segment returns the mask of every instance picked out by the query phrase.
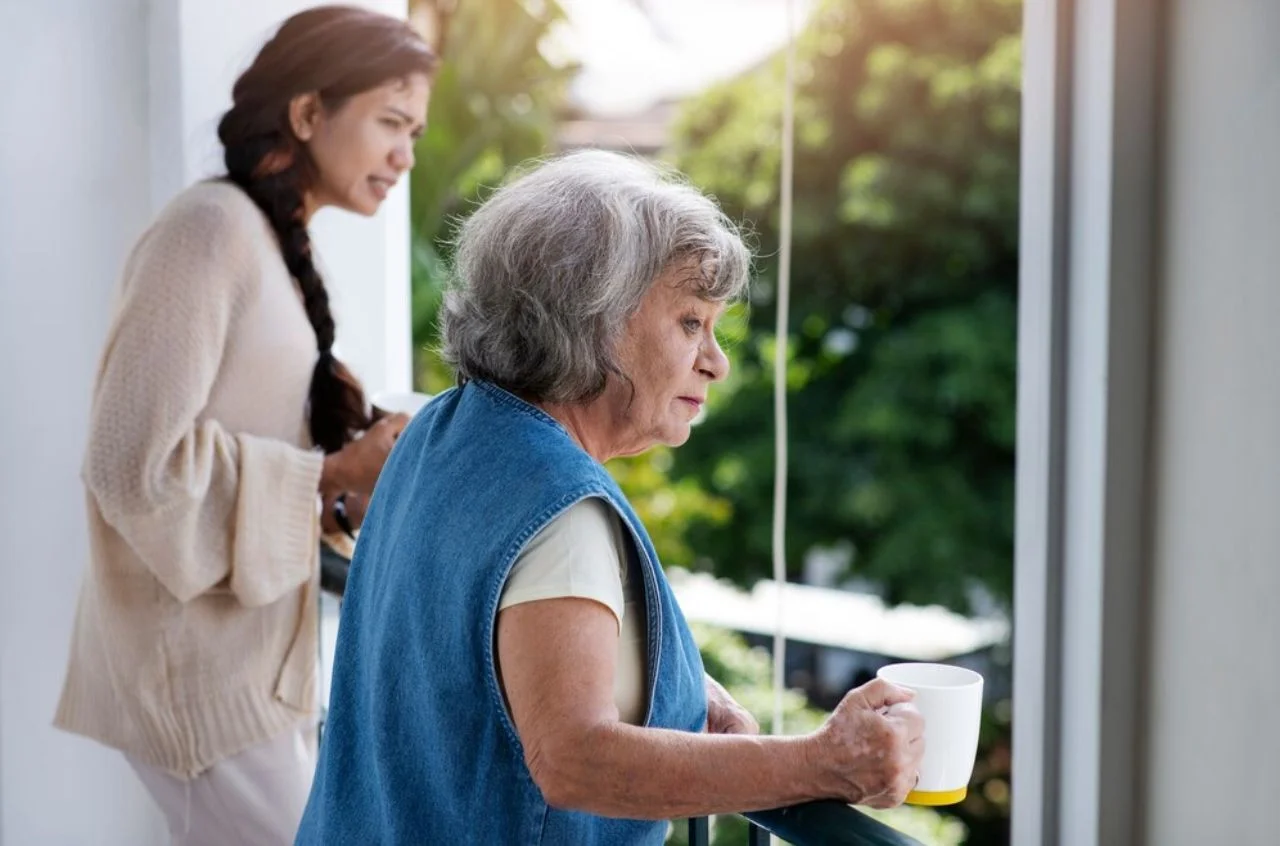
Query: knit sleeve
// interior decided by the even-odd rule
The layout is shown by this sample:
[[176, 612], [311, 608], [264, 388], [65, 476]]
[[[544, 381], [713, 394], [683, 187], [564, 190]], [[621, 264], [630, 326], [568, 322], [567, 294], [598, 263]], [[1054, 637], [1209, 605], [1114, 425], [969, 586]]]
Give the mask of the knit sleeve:
[[319, 531], [316, 496], [323, 460], [320, 455], [277, 440], [227, 432], [217, 421], [200, 419], [219, 371], [230, 329], [255, 286], [250, 223], [240, 208], [216, 202], [198, 202], [163, 218], [140, 242], [128, 264], [95, 390], [83, 478], [104, 519], [124, 538], [167, 590], [184, 603], [217, 586], [227, 586], [247, 606], [265, 605], [280, 598], [310, 578], [316, 564]]

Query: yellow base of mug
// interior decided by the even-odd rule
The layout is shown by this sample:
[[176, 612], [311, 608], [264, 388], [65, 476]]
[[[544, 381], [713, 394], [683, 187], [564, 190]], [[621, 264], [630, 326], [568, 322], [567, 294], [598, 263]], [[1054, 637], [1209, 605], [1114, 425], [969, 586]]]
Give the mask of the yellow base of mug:
[[906, 804], [920, 806], [943, 806], [957, 804], [967, 797], [967, 786], [955, 790], [945, 791], [913, 791], [909, 793], [905, 801]]

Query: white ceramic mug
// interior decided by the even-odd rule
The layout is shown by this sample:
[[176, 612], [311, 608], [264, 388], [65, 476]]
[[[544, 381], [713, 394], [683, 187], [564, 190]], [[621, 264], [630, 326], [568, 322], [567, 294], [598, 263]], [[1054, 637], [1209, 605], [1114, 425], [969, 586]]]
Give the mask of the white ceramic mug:
[[982, 706], [983, 677], [975, 671], [949, 665], [924, 663], [905, 663], [885, 666], [876, 675], [883, 680], [915, 692], [914, 705], [924, 718], [925, 752], [920, 767], [918, 784], [906, 799], [907, 804], [936, 806], [956, 804], [965, 798], [976, 759]]
[[432, 399], [432, 395], [418, 392], [382, 392], [373, 397], [371, 401], [372, 405], [391, 413], [404, 413], [410, 416], [415, 414]]

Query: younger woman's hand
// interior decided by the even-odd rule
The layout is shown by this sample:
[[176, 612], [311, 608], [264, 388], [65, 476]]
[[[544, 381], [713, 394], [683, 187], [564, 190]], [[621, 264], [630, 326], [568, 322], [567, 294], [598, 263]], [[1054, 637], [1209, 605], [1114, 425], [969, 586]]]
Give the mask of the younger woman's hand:
[[321, 492], [331, 497], [342, 490], [367, 495], [372, 493], [376, 481], [396, 439], [409, 421], [409, 415], [397, 413], [380, 418], [360, 437], [325, 458], [325, 466], [321, 479]]

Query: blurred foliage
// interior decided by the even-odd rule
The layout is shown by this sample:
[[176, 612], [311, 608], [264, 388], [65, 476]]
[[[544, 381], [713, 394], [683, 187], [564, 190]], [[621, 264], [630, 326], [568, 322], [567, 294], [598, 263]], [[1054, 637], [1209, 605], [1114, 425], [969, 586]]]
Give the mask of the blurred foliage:
[[[797, 42], [795, 210], [787, 375], [791, 416], [787, 571], [797, 576], [810, 549], [852, 546], [851, 573], [895, 602], [939, 603], [968, 612], [975, 584], [1004, 603], [1011, 599], [1012, 567], [1019, 90], [1021, 6], [1014, 0], [848, 0], [822, 4]], [[714, 194], [731, 216], [748, 221], [760, 245], [759, 278], [753, 291], [749, 339], [732, 352], [737, 375], [694, 438], [676, 454], [673, 478], [694, 478], [733, 507], [730, 521], [696, 521], [687, 539], [709, 569], [747, 584], [768, 574], [770, 556], [773, 368], [783, 62], [777, 58], [685, 104], [677, 127], [672, 156], [694, 183]]]
[[456, 3], [421, 0], [415, 6], [426, 6], [437, 22], [444, 60], [432, 87], [427, 128], [415, 151], [418, 163], [411, 177], [412, 265], [412, 328], [415, 351], [415, 387], [433, 394], [453, 384], [453, 375], [439, 362], [437, 317], [455, 223], [477, 205], [486, 190], [498, 185], [517, 163], [553, 152], [555, 130], [576, 65], [552, 65], [539, 48], [550, 32], [566, 19], [556, 0], [464, 0]]
[[668, 478], [674, 455], [670, 448], [659, 447], [638, 456], [610, 461], [607, 468], [625, 492], [631, 504], [649, 532], [663, 566], [690, 567], [698, 558], [686, 540], [689, 526], [696, 520], [706, 524], [722, 524], [728, 521], [732, 510], [723, 498], [710, 495], [698, 480], [690, 477], [676, 481]]

